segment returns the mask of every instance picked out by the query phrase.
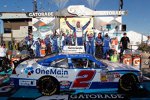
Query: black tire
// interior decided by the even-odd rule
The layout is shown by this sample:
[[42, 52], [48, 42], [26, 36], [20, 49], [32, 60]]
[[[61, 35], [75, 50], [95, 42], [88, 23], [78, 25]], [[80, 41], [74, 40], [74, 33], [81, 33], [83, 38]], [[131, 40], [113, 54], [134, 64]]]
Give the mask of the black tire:
[[55, 94], [58, 94], [60, 89], [59, 83], [56, 78], [55, 78], [51, 76], [44, 76], [40, 78], [37, 82], [37, 86], [42, 95], [46, 95], [47, 96]]
[[124, 93], [132, 93], [138, 90], [139, 86], [139, 82], [137, 77], [133, 74], [126, 74], [122, 76], [119, 81], [119, 87], [118, 88], [119, 92]]

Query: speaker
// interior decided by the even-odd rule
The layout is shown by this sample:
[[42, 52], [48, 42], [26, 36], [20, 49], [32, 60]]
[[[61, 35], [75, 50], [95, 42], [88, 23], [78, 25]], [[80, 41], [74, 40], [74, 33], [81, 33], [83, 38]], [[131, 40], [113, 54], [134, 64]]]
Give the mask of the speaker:
[[126, 31], [126, 25], [124, 23], [122, 26], [122, 31]]
[[106, 27], [107, 29], [111, 29], [111, 24], [107, 24]]
[[32, 26], [28, 26], [28, 33], [32, 33]]
[[115, 30], [118, 31], [119, 30], [119, 26], [115, 26]]

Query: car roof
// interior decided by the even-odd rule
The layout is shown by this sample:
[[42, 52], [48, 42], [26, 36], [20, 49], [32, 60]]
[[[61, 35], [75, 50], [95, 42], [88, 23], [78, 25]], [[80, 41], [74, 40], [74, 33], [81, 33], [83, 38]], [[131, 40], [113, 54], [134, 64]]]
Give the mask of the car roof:
[[88, 58], [88, 59], [98, 63], [98, 64], [103, 65], [103, 64], [97, 61], [92, 55], [88, 54], [56, 54], [58, 55], [53, 55], [42, 59], [36, 62], [38, 63], [38, 64], [47, 66], [48, 65], [53, 61], [58, 59], [65, 58], [72, 58], [70, 59], [75, 58]]

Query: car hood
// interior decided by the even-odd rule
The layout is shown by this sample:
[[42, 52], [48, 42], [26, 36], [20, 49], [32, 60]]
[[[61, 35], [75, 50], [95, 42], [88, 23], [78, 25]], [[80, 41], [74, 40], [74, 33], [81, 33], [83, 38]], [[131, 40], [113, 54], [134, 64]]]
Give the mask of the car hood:
[[106, 65], [107, 65], [107, 69], [110, 71], [117, 70], [129, 70], [136, 71], [140, 71], [138, 67], [131, 66], [124, 64], [120, 63], [116, 63], [109, 61], [106, 60], [102, 62]]
[[29, 66], [33, 66], [38, 63], [37, 62], [38, 59], [29, 59], [27, 60], [26, 60], [20, 63], [17, 67], [18, 68], [20, 68]]

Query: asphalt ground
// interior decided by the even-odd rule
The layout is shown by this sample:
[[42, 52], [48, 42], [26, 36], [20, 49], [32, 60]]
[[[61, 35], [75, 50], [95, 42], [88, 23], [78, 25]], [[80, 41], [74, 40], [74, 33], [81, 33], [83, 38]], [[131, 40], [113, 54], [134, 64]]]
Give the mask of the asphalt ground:
[[10, 86], [6, 83], [2, 85], [1, 84], [0, 91], [0, 100], [150, 100], [150, 79], [146, 77], [145, 76], [144, 81], [142, 84], [143, 87], [135, 92], [134, 93], [122, 94], [121, 94], [116, 91], [105, 91], [101, 92], [95, 91], [89, 91], [89, 93], [85, 93], [83, 94], [84, 91], [81, 92], [83, 93], [77, 92], [79, 93], [63, 92], [62, 92], [58, 95], [46, 96], [42, 96], [40, 92], [36, 89], [30, 88], [19, 88], [17, 89]]

